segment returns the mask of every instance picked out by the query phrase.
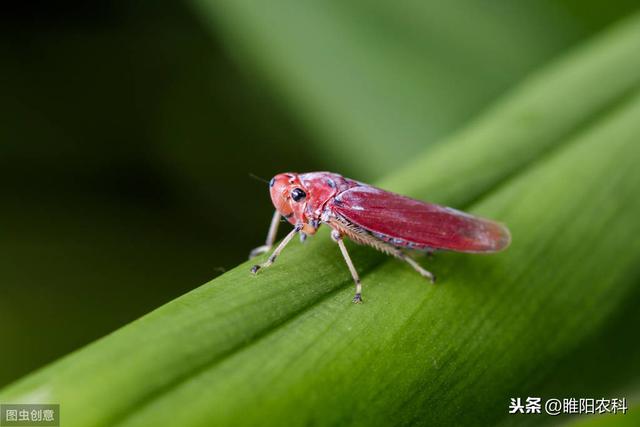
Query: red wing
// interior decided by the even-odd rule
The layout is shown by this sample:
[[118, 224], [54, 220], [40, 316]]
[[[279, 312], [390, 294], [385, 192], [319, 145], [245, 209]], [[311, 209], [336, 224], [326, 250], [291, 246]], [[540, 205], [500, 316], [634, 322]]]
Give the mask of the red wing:
[[348, 220], [397, 246], [413, 246], [417, 248], [425, 248], [444, 249], [462, 252], [494, 252], [506, 248], [510, 242], [510, 233], [506, 227], [493, 221], [481, 218], [453, 209], [423, 202], [366, 185], [362, 185], [342, 192], [332, 204], [332, 210]]

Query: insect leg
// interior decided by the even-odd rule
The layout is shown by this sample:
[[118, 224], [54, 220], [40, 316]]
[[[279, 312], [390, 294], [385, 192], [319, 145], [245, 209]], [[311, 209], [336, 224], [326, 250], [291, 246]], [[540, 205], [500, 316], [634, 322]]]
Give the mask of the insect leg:
[[436, 277], [430, 272], [425, 269], [421, 266], [412, 258], [404, 253], [400, 250], [397, 250], [397, 253], [393, 253], [396, 257], [406, 262], [410, 265], [420, 274], [424, 277], [428, 279], [433, 283], [435, 283]]
[[262, 268], [266, 268], [273, 264], [276, 259], [284, 248], [302, 228], [302, 225], [296, 225], [294, 229], [288, 234], [276, 248], [266, 262], [262, 264], [258, 265], [258, 264], [254, 265], [250, 270], [255, 274]]
[[362, 288], [359, 276], [348, 253], [340, 232], [336, 230], [332, 230], [331, 235], [332, 239], [337, 243], [341, 251], [343, 256], [352, 276], [355, 283], [356, 289], [355, 295], [353, 299], [354, 303], [362, 303], [361, 291], [362, 293]]
[[254, 249], [250, 252], [249, 259], [266, 252], [272, 248], [275, 241], [276, 236], [281, 217], [280, 213], [276, 210], [272, 218], [265, 244]]

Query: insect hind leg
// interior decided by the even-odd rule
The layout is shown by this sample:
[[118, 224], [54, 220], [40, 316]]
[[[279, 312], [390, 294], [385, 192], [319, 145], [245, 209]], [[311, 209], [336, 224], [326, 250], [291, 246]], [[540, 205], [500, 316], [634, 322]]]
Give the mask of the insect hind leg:
[[426, 278], [432, 282], [430, 283], [435, 283], [437, 277], [432, 273], [425, 269], [417, 262], [412, 258], [400, 250], [396, 249], [393, 254], [397, 258], [406, 262], [407, 263], [422, 276]]

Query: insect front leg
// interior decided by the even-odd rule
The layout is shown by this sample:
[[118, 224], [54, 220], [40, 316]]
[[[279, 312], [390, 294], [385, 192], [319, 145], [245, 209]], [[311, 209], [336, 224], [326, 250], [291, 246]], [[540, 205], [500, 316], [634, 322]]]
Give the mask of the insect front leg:
[[277, 210], [276, 210], [272, 218], [265, 244], [254, 249], [250, 252], [249, 259], [266, 252], [270, 250], [273, 246], [276, 237], [281, 215]]
[[362, 294], [362, 288], [360, 279], [356, 269], [349, 255], [343, 240], [340, 232], [334, 229], [331, 233], [331, 237], [338, 245], [349, 269], [355, 283], [356, 290], [355, 291], [355, 295], [353, 299], [353, 303], [361, 303], [362, 301], [361, 292]]
[[288, 234], [276, 248], [266, 262], [262, 264], [258, 264], [254, 265], [251, 269], [252, 273], [256, 274], [260, 269], [266, 268], [273, 264], [281, 252], [284, 248], [302, 228], [302, 225], [296, 225], [292, 231]]

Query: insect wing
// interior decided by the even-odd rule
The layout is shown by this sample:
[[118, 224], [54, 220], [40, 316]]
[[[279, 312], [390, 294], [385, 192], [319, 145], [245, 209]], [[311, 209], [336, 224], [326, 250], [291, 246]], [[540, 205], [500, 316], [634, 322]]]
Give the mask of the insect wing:
[[506, 248], [510, 242], [510, 233], [506, 227], [496, 222], [478, 217], [450, 208], [427, 203], [367, 185], [361, 185], [340, 193], [334, 200], [331, 207], [332, 211], [353, 223], [371, 232], [376, 236], [397, 246], [406, 246], [418, 248], [446, 249], [461, 252], [495, 252]]

